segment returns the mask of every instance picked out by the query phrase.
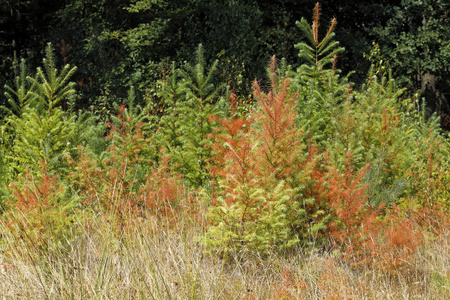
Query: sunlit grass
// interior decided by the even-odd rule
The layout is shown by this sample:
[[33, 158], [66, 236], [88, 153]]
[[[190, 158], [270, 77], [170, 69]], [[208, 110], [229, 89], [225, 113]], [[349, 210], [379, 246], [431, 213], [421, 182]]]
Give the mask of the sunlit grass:
[[409, 265], [395, 274], [363, 266], [356, 269], [342, 259], [340, 254], [300, 251], [284, 255], [275, 255], [262, 259], [255, 255], [251, 258], [237, 254], [224, 258], [214, 254], [205, 254], [205, 246], [200, 242], [204, 227], [187, 220], [178, 225], [158, 223], [150, 218], [135, 219], [124, 233], [118, 234], [109, 219], [103, 215], [90, 214], [89, 218], [80, 215], [81, 234], [67, 240], [63, 248], [50, 242], [47, 249], [35, 249], [30, 244], [12, 237], [6, 228], [2, 228], [2, 246], [4, 250], [0, 275], [1, 299], [448, 299], [450, 295], [450, 232], [445, 232], [438, 241], [428, 241]]

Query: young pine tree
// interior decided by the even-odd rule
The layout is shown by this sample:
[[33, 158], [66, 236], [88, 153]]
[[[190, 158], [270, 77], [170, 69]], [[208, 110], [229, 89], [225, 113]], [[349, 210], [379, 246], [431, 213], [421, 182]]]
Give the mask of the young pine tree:
[[183, 74], [182, 70], [176, 67], [173, 61], [169, 75], [158, 81], [160, 89], [158, 96], [162, 98], [164, 102], [164, 111], [159, 121], [159, 129], [157, 136], [160, 141], [159, 143], [167, 148], [171, 152], [182, 147], [182, 143], [181, 139], [182, 133], [180, 119], [184, 114], [182, 107], [186, 97], [186, 83], [183, 79]]
[[275, 58], [272, 58], [270, 78], [271, 83], [269, 92], [265, 94], [255, 81], [254, 88], [254, 96], [257, 101], [257, 110], [254, 114], [254, 119], [234, 114], [228, 119], [218, 118], [219, 126], [215, 134], [214, 150], [218, 153], [214, 173], [217, 177], [219, 187], [214, 195], [209, 215], [212, 225], [209, 229], [206, 239], [207, 244], [218, 247], [224, 252], [233, 251], [248, 250], [266, 254], [272, 251], [293, 247], [305, 242], [323, 228], [324, 215], [311, 196], [307, 192], [307, 188], [314, 184], [311, 176], [314, 166], [314, 157], [307, 158], [302, 142], [302, 134], [296, 126], [295, 95], [288, 94], [289, 82], [286, 78], [279, 85], [275, 67]]
[[339, 42], [334, 40], [335, 35], [334, 30], [337, 23], [335, 18], [332, 19], [324, 39], [319, 39], [320, 13], [320, 5], [318, 2], [313, 9], [313, 21], [311, 26], [303, 17], [300, 22], [299, 20], [296, 24], [307, 38], [307, 42], [301, 42], [295, 45], [298, 50], [302, 65], [298, 68], [296, 73], [290, 72], [292, 77], [292, 87], [298, 94], [299, 126], [306, 132], [310, 132], [317, 143], [322, 147], [322, 142], [326, 140], [331, 136], [330, 129], [330, 121], [336, 105], [344, 100], [349, 86], [348, 77], [350, 74], [343, 78], [340, 77], [340, 70], [336, 68], [338, 54], [343, 52], [344, 48], [339, 46]]
[[52, 47], [49, 43], [46, 49], [46, 57], [43, 61], [45, 70], [38, 68], [36, 77], [26, 77], [30, 83], [29, 90], [25, 91], [27, 86], [23, 81], [24, 68], [17, 82], [16, 91], [11, 88], [6, 88], [12, 93], [8, 93], [11, 106], [15, 112], [7, 117], [7, 125], [14, 140], [9, 156], [13, 168], [18, 173], [24, 173], [25, 169], [29, 169], [35, 172], [41, 169], [43, 159], [50, 173], [63, 168], [65, 164], [63, 156], [75, 147], [71, 142], [75, 124], [72, 116], [57, 106], [63, 100], [75, 95], [74, 84], [68, 81], [77, 68], [66, 65], [62, 71], [58, 73], [55, 65]]
[[34, 97], [32, 91], [34, 87], [27, 78], [28, 72], [25, 61], [24, 59], [21, 59], [17, 72], [18, 74], [15, 79], [15, 86], [14, 88], [7, 85], [4, 86], [6, 91], [5, 95], [7, 99], [8, 106], [2, 106], [1, 108], [9, 115], [14, 115], [20, 118], [24, 109], [27, 105], [30, 99]]
[[186, 70], [180, 74], [175, 68], [170, 78], [163, 84], [165, 101], [167, 114], [161, 118], [161, 131], [166, 134], [168, 153], [177, 169], [188, 181], [192, 187], [200, 187], [207, 183], [210, 177], [207, 170], [208, 162], [212, 154], [209, 145], [213, 142], [208, 138], [216, 124], [212, 117], [221, 115], [222, 100], [220, 96], [221, 86], [215, 86], [212, 82], [212, 76], [217, 68], [217, 60], [206, 70], [202, 45], [199, 45], [196, 55], [196, 65], [186, 65]]

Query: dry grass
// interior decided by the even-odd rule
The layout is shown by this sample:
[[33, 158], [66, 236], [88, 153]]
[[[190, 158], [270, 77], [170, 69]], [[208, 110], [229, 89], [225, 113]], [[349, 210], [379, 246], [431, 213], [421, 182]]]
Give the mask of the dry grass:
[[137, 220], [128, 232], [120, 237], [103, 217], [96, 216], [83, 226], [82, 234], [67, 244], [64, 250], [60, 248], [41, 250], [23, 247], [3, 229], [3, 247], [13, 248], [4, 254], [0, 276], [0, 299], [278, 299], [450, 299], [450, 233], [442, 234], [440, 241], [429, 241], [416, 257], [415, 261], [405, 269], [394, 274], [367, 268], [354, 269], [335, 254], [312, 253], [269, 257], [265, 259], [242, 259], [237, 255], [225, 259], [213, 254], [205, 254], [205, 248], [199, 241], [202, 235], [201, 226], [181, 225], [175, 229], [156, 225], [148, 220]]

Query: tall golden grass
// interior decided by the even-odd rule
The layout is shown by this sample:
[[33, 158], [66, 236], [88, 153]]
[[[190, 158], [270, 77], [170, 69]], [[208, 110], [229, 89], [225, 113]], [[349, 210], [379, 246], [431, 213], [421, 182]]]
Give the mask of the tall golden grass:
[[379, 269], [366, 266], [355, 267], [348, 263], [338, 251], [330, 253], [315, 251], [309, 252], [298, 249], [288, 254], [275, 254], [263, 259], [235, 253], [225, 257], [205, 253], [205, 247], [201, 241], [204, 234], [203, 226], [198, 221], [194, 222], [187, 215], [177, 226], [154, 220], [150, 217], [133, 219], [133, 224], [126, 232], [119, 235], [106, 214], [77, 215], [79, 233], [74, 237], [68, 238], [65, 246], [48, 244], [48, 249], [35, 248], [24, 240], [13, 239], [5, 226], [1, 228], [2, 259], [0, 273], [0, 299], [302, 299], [450, 299], [450, 231], [444, 231], [438, 240], [427, 240], [407, 267], [396, 273], [385, 273]]

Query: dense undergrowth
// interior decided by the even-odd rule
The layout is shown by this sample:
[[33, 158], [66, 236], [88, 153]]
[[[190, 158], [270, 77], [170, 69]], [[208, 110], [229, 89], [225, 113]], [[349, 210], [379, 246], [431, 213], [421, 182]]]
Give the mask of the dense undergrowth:
[[[61, 298], [105, 297], [178, 298], [288, 298], [377, 297], [396, 298], [414, 293], [427, 297], [433, 294], [443, 299], [449, 295], [449, 275], [444, 266], [448, 261], [448, 225], [450, 176], [449, 143], [434, 116], [426, 116], [420, 99], [406, 98], [389, 75], [372, 68], [364, 86], [356, 91], [336, 67], [337, 54], [344, 51], [333, 38], [334, 20], [323, 39], [319, 40], [319, 9], [317, 5], [311, 27], [305, 20], [297, 23], [311, 41], [295, 45], [306, 64], [294, 71], [284, 60], [279, 64], [274, 56], [269, 64], [267, 80], [254, 82], [251, 99], [211, 83], [217, 65], [205, 66], [200, 45], [195, 63], [178, 69], [175, 64], [159, 82], [159, 95], [147, 98], [144, 107], [135, 103], [134, 89], [110, 115], [96, 109], [75, 110], [76, 92], [69, 78], [77, 68], [66, 66], [58, 73], [50, 44], [42, 70], [38, 68], [35, 76], [27, 76], [26, 65], [20, 64], [14, 88], [7, 86], [5, 94], [9, 102], [1, 130], [0, 182], [3, 273], [2, 287], [10, 297]], [[29, 290], [17, 291], [7, 286], [26, 284]]]

